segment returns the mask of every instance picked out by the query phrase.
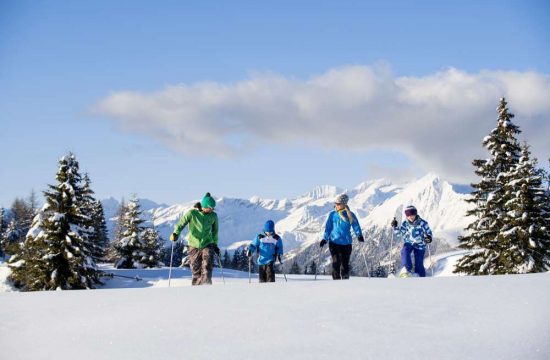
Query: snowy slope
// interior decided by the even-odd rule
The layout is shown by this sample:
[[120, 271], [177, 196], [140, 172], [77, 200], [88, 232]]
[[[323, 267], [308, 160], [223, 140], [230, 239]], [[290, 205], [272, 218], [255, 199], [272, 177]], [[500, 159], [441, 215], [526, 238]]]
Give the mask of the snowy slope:
[[295, 277], [286, 284], [280, 277], [276, 284], [248, 284], [245, 273], [233, 274], [225, 286], [217, 276], [214, 286], [207, 287], [183, 286], [188, 274], [183, 270], [176, 274], [171, 288], [166, 287], [164, 268], [149, 276], [158, 280], [151, 283], [126, 280], [132, 283], [156, 288], [0, 294], [0, 350], [4, 359], [57, 359], [61, 360], [146, 359], [408, 359], [550, 359], [550, 308], [550, 274], [507, 276], [382, 279], [353, 278], [349, 281], [313, 280], [309, 277]]

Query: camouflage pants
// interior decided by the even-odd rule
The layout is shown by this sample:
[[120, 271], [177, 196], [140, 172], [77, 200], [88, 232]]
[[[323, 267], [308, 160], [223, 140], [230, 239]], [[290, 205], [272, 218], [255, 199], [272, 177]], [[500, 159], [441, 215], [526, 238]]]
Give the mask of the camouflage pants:
[[191, 247], [189, 247], [188, 251], [189, 261], [192, 273], [192, 285], [212, 284], [212, 276], [213, 262], [214, 250], [209, 246], [202, 249]]

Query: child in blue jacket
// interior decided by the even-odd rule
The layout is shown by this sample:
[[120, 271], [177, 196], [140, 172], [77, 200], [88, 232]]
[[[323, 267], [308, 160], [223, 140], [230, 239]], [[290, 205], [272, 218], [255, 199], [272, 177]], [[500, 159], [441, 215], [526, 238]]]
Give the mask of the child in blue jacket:
[[349, 279], [350, 269], [350, 259], [352, 251], [352, 241], [351, 230], [353, 230], [359, 242], [364, 242], [364, 238], [356, 215], [351, 211], [347, 205], [349, 198], [347, 194], [340, 194], [335, 200], [335, 210], [331, 211], [327, 219], [324, 232], [323, 239], [319, 244], [321, 248], [328, 242], [331, 255], [333, 271], [332, 276], [334, 280]]
[[432, 232], [427, 222], [418, 216], [417, 209], [412, 205], [406, 207], [404, 211], [406, 218], [399, 227], [396, 218], [392, 222], [392, 226], [396, 235], [403, 238], [404, 244], [401, 253], [401, 257], [402, 269], [400, 273], [400, 277], [408, 277], [412, 276], [413, 263], [412, 265], [411, 255], [414, 254], [414, 271], [421, 277], [425, 277], [426, 272], [423, 264], [426, 245], [432, 242]]
[[281, 260], [281, 255], [283, 255], [283, 245], [281, 237], [275, 233], [275, 228], [273, 220], [268, 220], [265, 224], [263, 233], [258, 234], [254, 240], [251, 243], [248, 248], [247, 254], [249, 258], [256, 252], [258, 252], [257, 264], [259, 265], [259, 283], [270, 282], [275, 282], [275, 277], [274, 264], [277, 259]]

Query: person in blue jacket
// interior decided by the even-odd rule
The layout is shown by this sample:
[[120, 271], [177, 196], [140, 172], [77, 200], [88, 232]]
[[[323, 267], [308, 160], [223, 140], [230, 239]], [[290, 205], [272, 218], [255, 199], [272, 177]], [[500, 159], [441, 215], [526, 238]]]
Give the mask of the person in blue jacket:
[[410, 205], [405, 208], [404, 212], [406, 218], [399, 227], [395, 217], [391, 224], [394, 229], [394, 232], [398, 238], [403, 238], [404, 244], [401, 253], [401, 259], [402, 269], [400, 273], [400, 277], [408, 277], [413, 276], [413, 266], [411, 256], [414, 253], [414, 272], [421, 277], [425, 277], [426, 273], [423, 263], [426, 245], [432, 242], [432, 232], [427, 222], [419, 216], [417, 210], [414, 206]]
[[265, 224], [263, 233], [258, 234], [248, 247], [247, 256], [250, 258], [256, 251], [259, 255], [257, 259], [257, 263], [259, 266], [259, 283], [270, 282], [275, 282], [275, 278], [274, 263], [278, 258], [280, 262], [283, 254], [283, 245], [281, 237], [275, 233], [275, 226], [273, 220], [268, 220]]
[[351, 211], [347, 205], [349, 198], [347, 194], [340, 194], [335, 201], [335, 210], [331, 211], [326, 222], [323, 239], [319, 244], [321, 248], [328, 242], [332, 261], [332, 276], [334, 280], [349, 279], [350, 269], [350, 259], [352, 251], [352, 241], [351, 230], [353, 230], [359, 242], [364, 242], [364, 238], [356, 215]]

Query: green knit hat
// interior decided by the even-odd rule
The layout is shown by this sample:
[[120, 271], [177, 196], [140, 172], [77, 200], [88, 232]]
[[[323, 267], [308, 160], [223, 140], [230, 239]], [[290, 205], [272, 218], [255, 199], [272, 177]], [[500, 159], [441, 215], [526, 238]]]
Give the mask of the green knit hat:
[[204, 208], [210, 208], [214, 209], [216, 205], [216, 201], [212, 198], [210, 193], [206, 193], [206, 195], [202, 198], [201, 203], [201, 207]]

